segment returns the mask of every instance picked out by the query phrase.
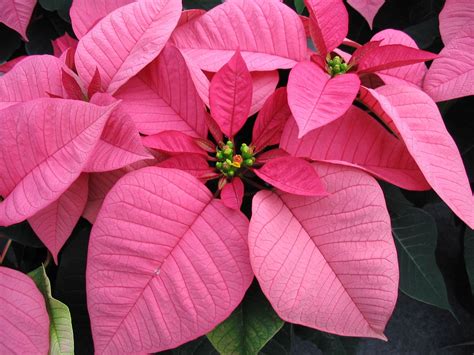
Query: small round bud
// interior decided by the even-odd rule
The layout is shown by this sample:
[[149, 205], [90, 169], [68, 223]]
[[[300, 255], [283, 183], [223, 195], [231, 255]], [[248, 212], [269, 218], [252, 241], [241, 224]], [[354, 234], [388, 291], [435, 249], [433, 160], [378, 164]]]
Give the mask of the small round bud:
[[229, 140], [229, 141], [226, 142], [227, 147], [231, 148], [232, 149], [234, 147], [233, 142]]
[[233, 177], [235, 175], [235, 171], [233, 170], [229, 170], [227, 174], [228, 176]]
[[219, 160], [223, 160], [224, 158], [224, 154], [220, 151], [219, 150], [216, 154], [217, 159]]
[[336, 55], [333, 59], [334, 66], [335, 65], [340, 65], [342, 62], [341, 57], [337, 56]]
[[245, 166], [248, 166], [249, 167], [253, 165], [254, 164], [254, 160], [250, 158], [251, 159], [246, 159], [244, 162]]
[[225, 156], [228, 157], [232, 157], [233, 153], [233, 150], [231, 148], [227, 147], [228, 148], [224, 149], [224, 152], [223, 150]]
[[223, 163], [221, 162], [216, 162], [216, 168], [218, 169], [222, 169], [223, 165]]

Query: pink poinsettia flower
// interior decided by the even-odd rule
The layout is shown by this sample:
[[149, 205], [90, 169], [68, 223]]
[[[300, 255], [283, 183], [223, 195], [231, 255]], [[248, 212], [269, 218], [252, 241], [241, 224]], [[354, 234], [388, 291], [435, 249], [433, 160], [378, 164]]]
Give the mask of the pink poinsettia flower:
[[348, 31], [348, 14], [342, 0], [321, 1], [317, 0], [307, 0], [306, 4], [310, 14], [309, 23], [309, 31], [318, 53], [311, 55], [311, 61], [302, 62], [296, 65], [291, 72], [288, 83], [288, 98], [291, 110], [299, 128], [299, 138], [311, 131], [331, 122], [341, 116], [347, 111], [358, 94], [361, 83], [367, 85], [376, 73], [396, 68], [434, 59], [437, 55], [417, 49], [412, 45], [401, 44], [399, 39], [392, 41], [383, 41], [385, 36], [381, 38], [375, 38], [361, 47], [359, 44], [350, 59], [339, 51], [342, 56], [335, 54], [337, 46], [343, 43]]
[[[107, 353], [123, 349], [123, 339], [137, 339], [126, 343], [126, 350], [135, 352], [158, 351], [174, 347], [208, 332], [227, 317], [239, 303], [249, 286], [254, 274], [277, 313], [285, 320], [340, 334], [384, 338], [383, 330], [396, 302], [398, 278], [397, 259], [390, 228], [390, 222], [381, 191], [373, 178], [352, 168], [323, 163], [314, 164], [272, 148], [279, 143], [284, 126], [290, 115], [285, 88], [279, 89], [266, 100], [255, 121], [251, 143], [238, 145], [240, 129], [247, 123], [252, 99], [252, 78], [238, 50], [212, 78], [209, 97], [211, 118], [207, 115], [191, 116], [206, 124], [215, 142], [208, 139], [206, 132], [199, 134], [200, 122], [188, 120], [187, 133], [171, 128], [183, 126], [183, 120], [169, 120], [168, 116], [155, 116], [154, 128], [161, 131], [143, 138], [144, 145], [170, 157], [155, 166], [125, 174], [112, 188], [103, 201], [92, 231], [88, 260], [88, 302], [96, 350]], [[251, 222], [239, 211], [246, 186], [251, 190], [265, 188], [254, 196]], [[172, 54], [181, 77], [192, 81], [185, 61], [174, 47], [165, 47], [163, 57]], [[210, 179], [219, 179], [214, 197], [203, 183]], [[129, 98], [131, 88], [118, 93]], [[327, 322], [327, 310], [331, 310], [331, 323]], [[343, 315], [349, 308], [351, 316], [348, 320]], [[127, 304], [119, 301], [126, 292]], [[141, 311], [143, 307], [148, 309], [146, 318]], [[114, 302], [121, 302], [120, 310], [114, 306]], [[313, 271], [305, 276], [309, 264]], [[171, 96], [179, 98], [179, 90]]]

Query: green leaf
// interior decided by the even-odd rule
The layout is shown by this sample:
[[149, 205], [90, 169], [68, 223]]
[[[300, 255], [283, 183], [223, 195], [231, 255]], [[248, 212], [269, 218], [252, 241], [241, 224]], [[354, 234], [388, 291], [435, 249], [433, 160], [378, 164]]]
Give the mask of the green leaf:
[[50, 319], [50, 354], [74, 354], [74, 343], [71, 316], [68, 307], [61, 302], [53, 298], [51, 292], [51, 286], [43, 264], [40, 267], [32, 271], [28, 274], [34, 281], [39, 289], [42, 293], [45, 299], [48, 312]]
[[302, 14], [305, 8], [305, 5], [304, 0], [296, 0], [294, 1], [295, 7], [296, 9], [299, 14]]
[[437, 238], [437, 231], [435, 220], [427, 213], [421, 209], [413, 208], [406, 208], [403, 213], [397, 215], [392, 218], [392, 229], [398, 253], [400, 273], [400, 290], [409, 296], [419, 301], [433, 305], [452, 312], [447, 296], [446, 287], [442, 276], [435, 259], [435, 253]]
[[274, 335], [280, 330], [284, 323], [277, 315], [256, 284], [253, 284], [249, 290], [240, 306], [222, 323], [207, 335], [214, 347], [223, 355], [230, 354], [252, 355], [257, 354]]
[[466, 226], [466, 230], [464, 240], [464, 255], [466, 268], [470, 283], [471, 291], [474, 296], [474, 231], [467, 227]]

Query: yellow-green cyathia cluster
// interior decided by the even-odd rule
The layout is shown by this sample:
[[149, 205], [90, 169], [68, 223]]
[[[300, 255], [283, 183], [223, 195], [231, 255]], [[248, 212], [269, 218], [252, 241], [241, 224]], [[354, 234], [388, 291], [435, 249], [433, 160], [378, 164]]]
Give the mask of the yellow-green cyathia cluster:
[[251, 167], [255, 162], [255, 158], [253, 152], [253, 148], [244, 143], [240, 147], [240, 154], [235, 154], [235, 150], [233, 142], [229, 140], [219, 149], [218, 147], [216, 150], [216, 156], [217, 160], [216, 164], [216, 168], [221, 171], [224, 175], [228, 177], [232, 177], [236, 175], [239, 169]]

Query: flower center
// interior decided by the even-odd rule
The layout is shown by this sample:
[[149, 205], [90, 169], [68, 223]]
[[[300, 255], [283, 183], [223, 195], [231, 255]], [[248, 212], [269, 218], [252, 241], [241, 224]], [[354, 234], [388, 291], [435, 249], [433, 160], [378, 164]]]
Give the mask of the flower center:
[[346, 73], [349, 70], [349, 66], [344, 61], [344, 59], [339, 56], [336, 55], [331, 59], [328, 58], [326, 62], [327, 62], [327, 70], [330, 75], [334, 77], [334, 76]]
[[236, 175], [239, 169], [251, 167], [254, 163], [255, 159], [253, 151], [253, 148], [244, 143], [240, 146], [240, 154], [236, 154], [234, 145], [232, 141], [227, 141], [226, 144], [221, 147], [216, 149], [216, 156], [217, 160], [216, 164], [216, 168], [220, 171], [227, 177], [232, 177]]

